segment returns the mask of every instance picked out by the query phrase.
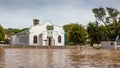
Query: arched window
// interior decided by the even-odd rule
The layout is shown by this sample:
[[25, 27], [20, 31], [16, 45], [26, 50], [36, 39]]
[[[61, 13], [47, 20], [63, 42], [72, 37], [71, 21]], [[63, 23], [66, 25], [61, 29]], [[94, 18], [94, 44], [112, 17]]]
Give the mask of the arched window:
[[37, 43], [37, 37], [36, 34], [33, 38], [33, 43]]
[[58, 39], [58, 43], [61, 43], [61, 36], [59, 34]]

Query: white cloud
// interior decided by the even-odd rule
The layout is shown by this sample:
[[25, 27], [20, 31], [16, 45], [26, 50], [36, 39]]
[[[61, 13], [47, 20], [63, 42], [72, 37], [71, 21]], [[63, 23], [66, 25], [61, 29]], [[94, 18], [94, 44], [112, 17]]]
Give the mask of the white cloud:
[[21, 28], [28, 27], [33, 24], [32, 23], [33, 18], [37, 18], [40, 19], [41, 22], [39, 23], [43, 23], [47, 20], [49, 20], [55, 24], [62, 25], [67, 24], [73, 22], [77, 22], [84, 25], [88, 25], [86, 24], [90, 21], [94, 21], [94, 17], [92, 11], [93, 8], [100, 7], [113, 7], [118, 9], [120, 8], [119, 5], [120, 2], [117, 0], [1, 0], [0, 3], [0, 24], [1, 24], [6, 28], [12, 27], [13, 28]]

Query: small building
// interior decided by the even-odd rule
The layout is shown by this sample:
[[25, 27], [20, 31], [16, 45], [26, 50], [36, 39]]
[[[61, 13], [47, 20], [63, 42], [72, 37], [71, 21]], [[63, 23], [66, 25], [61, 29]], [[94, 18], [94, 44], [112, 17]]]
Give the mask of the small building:
[[120, 48], [120, 38], [117, 38], [116, 41], [101, 41], [101, 47], [107, 49], [116, 49]]
[[46, 46], [64, 46], [65, 44], [65, 32], [62, 26], [55, 25], [50, 22], [51, 21], [46, 21], [45, 23], [41, 24], [39, 24], [39, 20], [38, 19], [34, 19], [33, 22], [33, 24], [30, 28], [23, 31], [17, 34], [12, 36], [11, 40], [11, 44], [14, 45], [31, 45]]
[[116, 49], [117, 43], [116, 41], [101, 41], [101, 47], [105, 49]]

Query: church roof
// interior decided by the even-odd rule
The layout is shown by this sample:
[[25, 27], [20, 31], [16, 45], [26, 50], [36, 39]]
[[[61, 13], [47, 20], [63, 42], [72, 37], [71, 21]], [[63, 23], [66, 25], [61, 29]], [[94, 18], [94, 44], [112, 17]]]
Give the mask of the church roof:
[[29, 32], [29, 28], [27, 29], [26, 29], [16, 34], [17, 35], [25, 34], [25, 33]]

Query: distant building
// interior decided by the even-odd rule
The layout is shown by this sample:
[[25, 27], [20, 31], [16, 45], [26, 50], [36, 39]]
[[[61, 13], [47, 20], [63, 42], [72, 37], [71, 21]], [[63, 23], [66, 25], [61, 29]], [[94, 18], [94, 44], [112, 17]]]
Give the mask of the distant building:
[[49, 21], [47, 21], [43, 24], [39, 24], [39, 20], [38, 19], [34, 19], [33, 21], [34, 25], [30, 27], [30, 28], [23, 31], [17, 34], [12, 36], [11, 40], [11, 44], [16, 45], [32, 45], [47, 46], [64, 46], [65, 42], [65, 34], [64, 30], [62, 26], [54, 25]]

